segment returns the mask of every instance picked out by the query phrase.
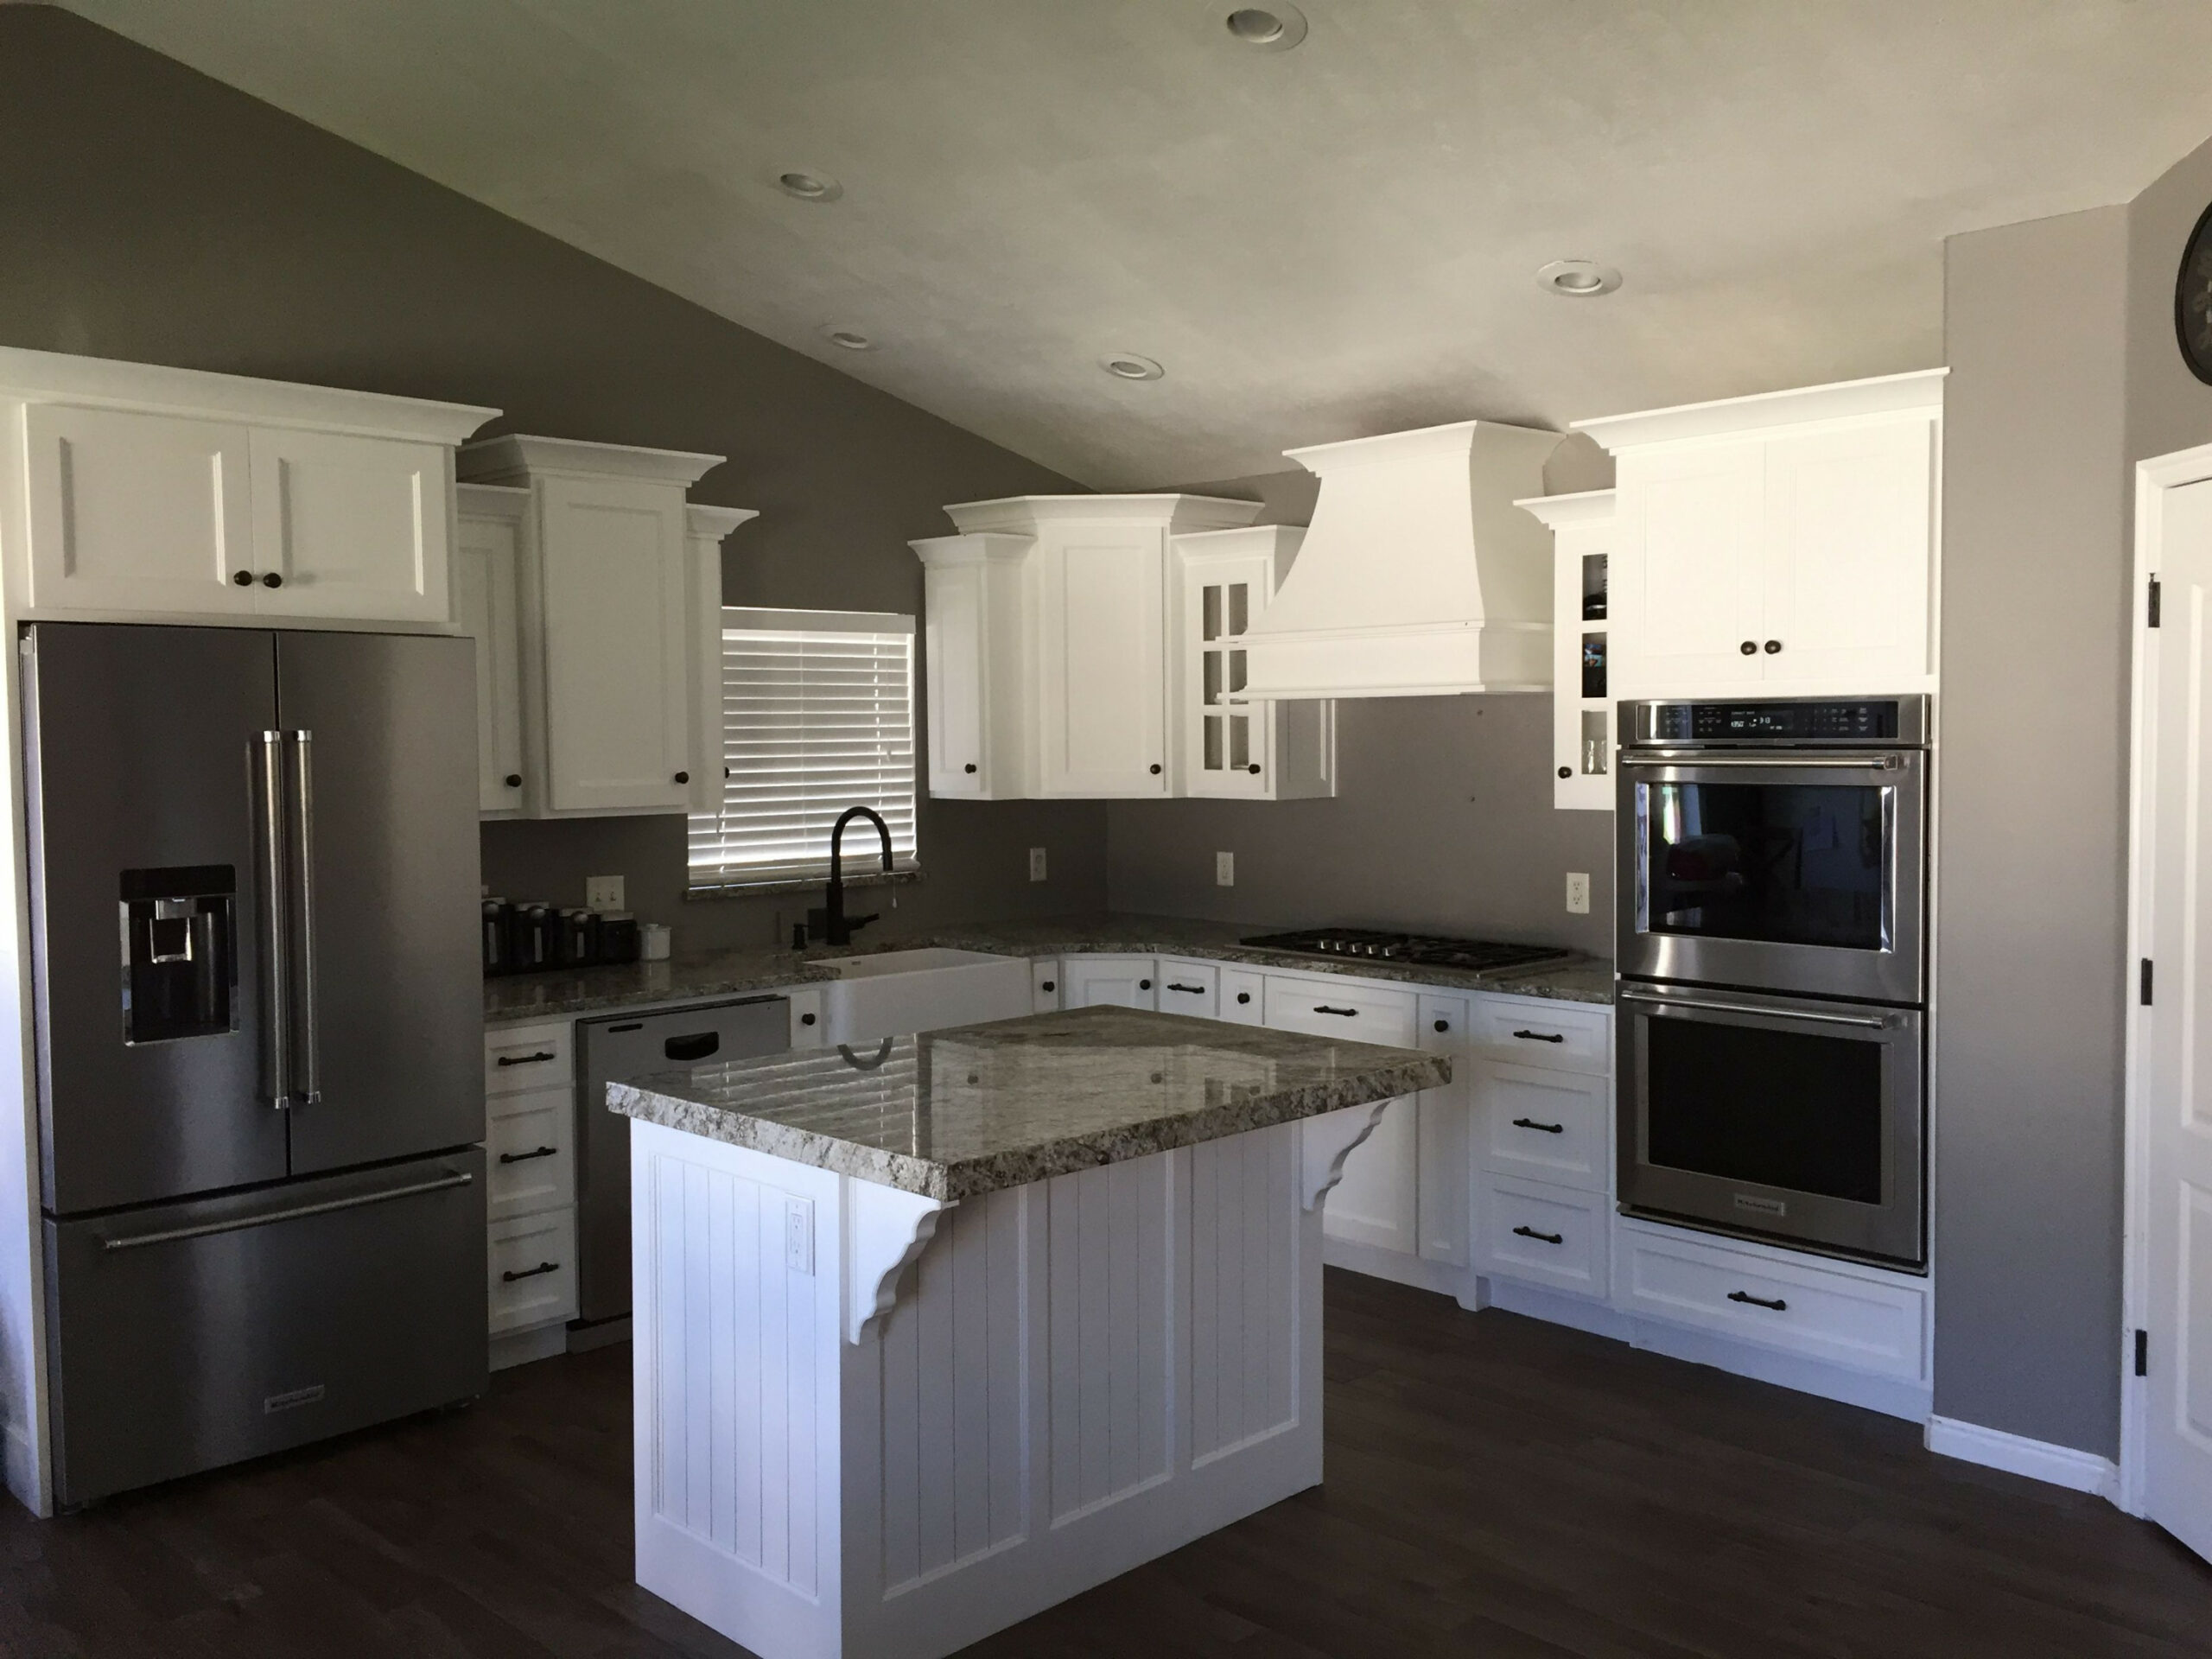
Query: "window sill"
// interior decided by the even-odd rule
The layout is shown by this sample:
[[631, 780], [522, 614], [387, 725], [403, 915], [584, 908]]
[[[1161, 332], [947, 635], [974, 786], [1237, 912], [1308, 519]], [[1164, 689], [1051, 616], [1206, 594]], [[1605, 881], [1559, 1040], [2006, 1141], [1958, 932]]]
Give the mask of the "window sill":
[[[728, 900], [801, 893], [819, 894], [827, 887], [828, 874], [825, 870], [820, 876], [722, 886], [696, 886], [686, 888], [685, 902]], [[865, 872], [848, 872], [842, 880], [846, 889], [918, 883], [923, 877], [919, 869], [905, 869], [887, 873], [879, 868]]]

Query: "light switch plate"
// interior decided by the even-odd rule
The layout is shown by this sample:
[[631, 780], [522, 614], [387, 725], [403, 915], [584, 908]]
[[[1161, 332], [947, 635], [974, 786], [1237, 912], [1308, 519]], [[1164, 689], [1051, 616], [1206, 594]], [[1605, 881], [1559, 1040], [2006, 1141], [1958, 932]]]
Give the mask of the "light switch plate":
[[1029, 880], [1033, 882], [1042, 882], [1047, 879], [1047, 849], [1040, 846], [1029, 849]]
[[1566, 879], [1566, 909], [1571, 914], [1588, 914], [1590, 910], [1590, 875], [1586, 873], [1567, 873]]
[[1226, 887], [1234, 887], [1234, 852], [1218, 849], [1216, 854], [1215, 877], [1217, 886]]
[[626, 910], [625, 896], [626, 877], [619, 875], [592, 875], [587, 878], [586, 906], [593, 911], [604, 913]]
[[810, 1275], [814, 1272], [813, 1207], [811, 1201], [803, 1198], [787, 1197], [785, 1221], [786, 1250], [786, 1267], [791, 1272]]

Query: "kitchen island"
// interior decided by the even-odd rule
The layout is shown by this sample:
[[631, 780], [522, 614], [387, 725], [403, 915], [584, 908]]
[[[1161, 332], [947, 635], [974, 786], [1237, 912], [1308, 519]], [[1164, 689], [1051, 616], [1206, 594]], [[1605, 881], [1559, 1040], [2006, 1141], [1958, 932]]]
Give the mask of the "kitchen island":
[[1116, 1007], [1095, 1007], [721, 1065], [609, 1087], [609, 1104], [632, 1121], [637, 1581], [765, 1658], [943, 1655], [1320, 1481], [1321, 1200], [1389, 1099], [1450, 1081], [1446, 1056]]

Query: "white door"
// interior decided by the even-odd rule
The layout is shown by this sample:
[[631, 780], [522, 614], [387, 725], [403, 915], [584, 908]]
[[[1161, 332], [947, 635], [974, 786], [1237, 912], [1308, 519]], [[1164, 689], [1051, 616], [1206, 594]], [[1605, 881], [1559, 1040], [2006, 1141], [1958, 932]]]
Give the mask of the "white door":
[[556, 813], [685, 810], [690, 799], [689, 594], [682, 488], [639, 480], [553, 477], [540, 484], [540, 536], [549, 776], [543, 782], [547, 805]]
[[438, 444], [256, 428], [251, 443], [257, 612], [265, 616], [443, 623], [450, 618], [448, 563], [449, 450]]
[[522, 701], [518, 575], [519, 524], [512, 518], [463, 518], [459, 520], [454, 571], [455, 620], [476, 643], [476, 717], [480, 812], [511, 815], [523, 808], [525, 799], [521, 717]]
[[244, 426], [107, 410], [34, 404], [26, 410], [29, 606], [35, 612], [77, 609], [183, 616], [251, 616], [255, 608], [248, 429]]
[[925, 571], [925, 644], [928, 707], [928, 785], [932, 796], [988, 798], [992, 783], [986, 746], [986, 568], [980, 564], [927, 566]]
[[1923, 684], [1928, 673], [1935, 426], [1917, 420], [1777, 439], [1767, 447], [1763, 603], [1758, 639], [1764, 677], [1778, 690], [1867, 694]]
[[1611, 696], [1680, 695], [1758, 681], [1761, 677], [1761, 527], [1764, 481], [1763, 445], [1745, 442], [1626, 455], [1621, 464], [1618, 544], [1609, 584]]
[[1062, 964], [1062, 1007], [1069, 1007], [1111, 1005], [1152, 1009], [1158, 1004], [1155, 963], [1152, 957], [1100, 956], [1065, 958]]
[[1268, 798], [1275, 787], [1270, 741], [1272, 703], [1231, 702], [1245, 690], [1247, 669], [1246, 637], [1266, 606], [1272, 564], [1267, 556], [1225, 559], [1185, 558], [1182, 597], [1185, 791], [1193, 796]]
[[2212, 1071], [2198, 1071], [2197, 1060], [2212, 1058], [2212, 480], [2164, 493], [2161, 613], [2145, 732], [2149, 772], [2143, 785], [2141, 839], [2150, 863], [2140, 914], [2148, 918], [2145, 947], [2153, 965], [2153, 1002], [2144, 1024], [2144, 1111], [2148, 1357], [2144, 1459], [2144, 1512], [2201, 1554], [2212, 1558]]
[[1041, 702], [1043, 795], [1070, 797], [1157, 797], [1167, 795], [1163, 541], [1157, 528], [1109, 524], [1071, 524], [1058, 530], [1042, 562]]

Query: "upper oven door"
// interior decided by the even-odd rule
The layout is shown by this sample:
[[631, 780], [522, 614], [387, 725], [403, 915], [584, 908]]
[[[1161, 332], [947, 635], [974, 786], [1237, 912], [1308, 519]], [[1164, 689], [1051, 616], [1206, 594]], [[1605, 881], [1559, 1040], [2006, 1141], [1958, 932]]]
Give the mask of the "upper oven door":
[[1914, 1004], [1923, 1001], [1923, 931], [1926, 754], [1918, 749], [1778, 753], [1625, 750], [1618, 772], [1618, 952], [1624, 976]]

